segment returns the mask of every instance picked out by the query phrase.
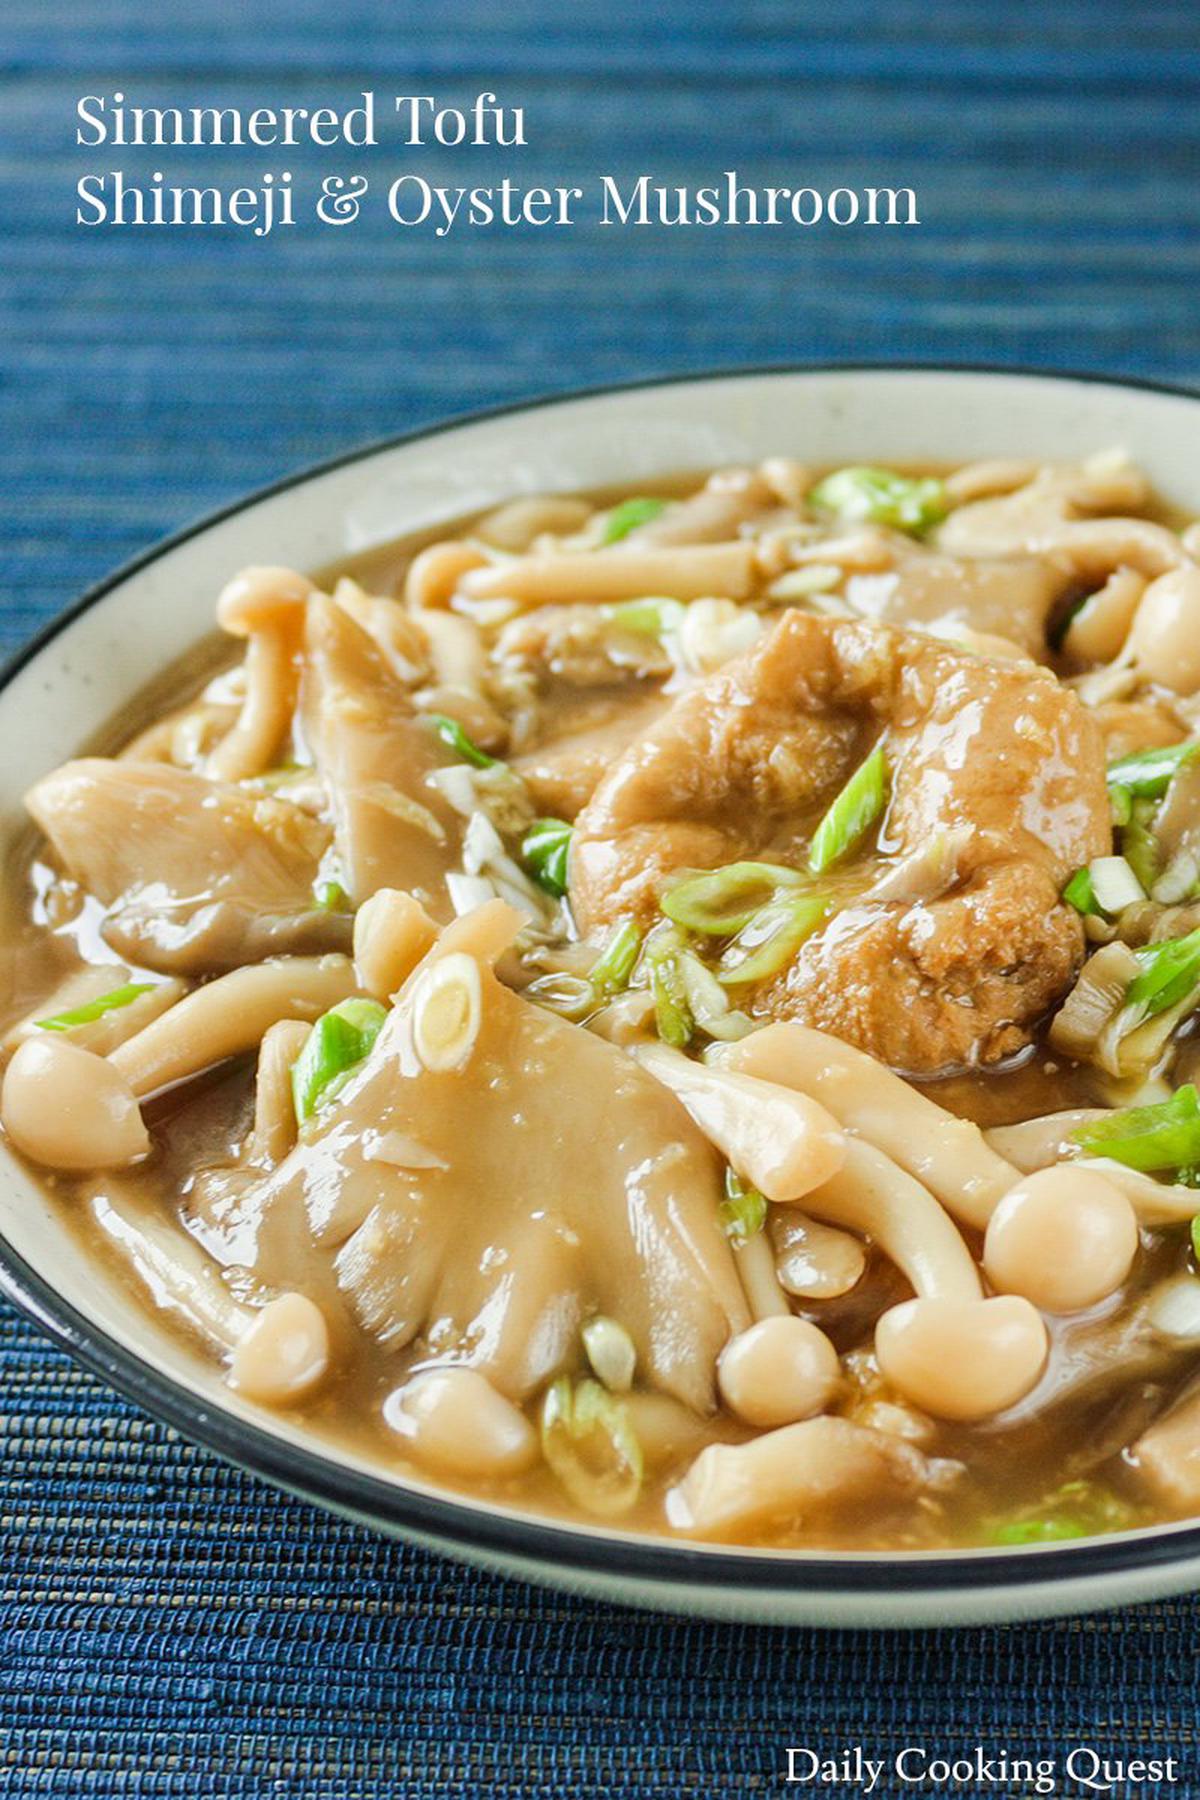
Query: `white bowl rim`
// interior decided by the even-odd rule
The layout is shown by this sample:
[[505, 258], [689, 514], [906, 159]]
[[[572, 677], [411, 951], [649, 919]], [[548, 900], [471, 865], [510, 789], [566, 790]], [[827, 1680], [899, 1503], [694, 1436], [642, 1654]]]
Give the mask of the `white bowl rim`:
[[[469, 1501], [450, 1492], [429, 1492], [340, 1463], [335, 1455], [289, 1442], [239, 1416], [215, 1409], [83, 1316], [0, 1234], [0, 1292], [59, 1348], [147, 1412], [241, 1469], [331, 1510], [463, 1558], [514, 1569], [552, 1585], [578, 1584], [593, 1592], [623, 1588], [622, 1598], [684, 1610], [676, 1597], [681, 1590], [696, 1596], [699, 1610], [713, 1611], [724, 1594], [741, 1616], [770, 1617], [767, 1600], [808, 1593], [820, 1607], [839, 1598], [902, 1612], [904, 1600], [946, 1598], [948, 1622], [985, 1616], [964, 1600], [986, 1590], [1000, 1601], [986, 1617], [1011, 1618], [1062, 1610], [1053, 1589], [1070, 1590], [1071, 1609], [1117, 1603], [1105, 1587], [1156, 1570], [1155, 1592], [1177, 1591], [1164, 1571], [1189, 1565], [1200, 1578], [1200, 1521], [1163, 1524], [1105, 1537], [1002, 1549], [872, 1552], [755, 1549], [619, 1535]], [[703, 369], [557, 392], [461, 413], [368, 443], [299, 470], [199, 517], [117, 567], [56, 614], [0, 667], [0, 693], [63, 632], [138, 572], [224, 521], [307, 482], [396, 448], [431, 441], [458, 429], [585, 400], [640, 394], [671, 387], [770, 377], [908, 375], [1008, 378], [1141, 391], [1200, 405], [1200, 393], [1159, 379], [1069, 369], [979, 362], [813, 360]], [[1091, 1581], [1099, 1584], [1090, 1603], [1081, 1597]]]

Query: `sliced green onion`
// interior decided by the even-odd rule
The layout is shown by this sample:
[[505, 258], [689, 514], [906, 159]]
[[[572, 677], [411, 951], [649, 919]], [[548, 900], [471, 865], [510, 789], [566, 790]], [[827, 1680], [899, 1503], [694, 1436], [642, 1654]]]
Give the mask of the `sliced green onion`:
[[1135, 1520], [1134, 1510], [1105, 1487], [1090, 1480], [1076, 1480], [1065, 1484], [1039, 1506], [997, 1526], [991, 1534], [991, 1541], [998, 1545], [1019, 1545], [1067, 1541], [1128, 1528]]
[[667, 501], [653, 497], [631, 497], [615, 506], [608, 512], [603, 529], [602, 542], [607, 545], [620, 541], [632, 532], [656, 518], [665, 510]]
[[597, 995], [603, 996], [622, 991], [627, 987], [641, 949], [642, 935], [636, 924], [630, 919], [625, 919], [615, 927], [589, 974], [589, 979]]
[[624, 1402], [606, 1390], [597, 1380], [585, 1379], [573, 1385], [568, 1377], [559, 1377], [546, 1392], [541, 1411], [541, 1445], [546, 1462], [574, 1502], [591, 1513], [609, 1518], [628, 1511], [640, 1494], [644, 1470], [643, 1452]]
[[652, 953], [647, 960], [651, 992], [654, 1003], [656, 1028], [659, 1039], [672, 1047], [682, 1049], [690, 1043], [694, 1030], [694, 1020], [691, 1013], [677, 954], [671, 951]]
[[1111, 819], [1114, 827], [1121, 828], [1128, 826], [1132, 817], [1133, 795], [1128, 787], [1118, 785], [1109, 787], [1109, 796]]
[[1134, 798], [1158, 799], [1164, 795], [1174, 775], [1200, 752], [1200, 740], [1190, 740], [1181, 743], [1126, 755], [1108, 765], [1107, 778], [1110, 790], [1115, 787], [1126, 788]]
[[832, 910], [830, 900], [819, 896], [782, 894], [762, 907], [727, 947], [720, 960], [717, 977], [724, 985], [737, 985], [761, 981], [776, 973], [789, 962], [804, 942], [817, 931]]
[[1134, 952], [1142, 972], [1130, 983], [1123, 1005], [1143, 1019], [1154, 1017], [1182, 1003], [1200, 984], [1200, 928], [1183, 937], [1144, 947]]
[[428, 713], [424, 715], [442, 742], [462, 760], [479, 769], [486, 769], [498, 766], [498, 760], [481, 749], [469, 736], [459, 722], [446, 715], [438, 713]]
[[1088, 1155], [1109, 1158], [1146, 1174], [1187, 1170], [1200, 1163], [1200, 1098], [1193, 1083], [1179, 1088], [1168, 1101], [1119, 1111], [1072, 1132], [1072, 1140]]
[[1156, 803], [1142, 799], [1134, 799], [1131, 803], [1131, 816], [1122, 830], [1121, 847], [1126, 860], [1147, 894], [1153, 888], [1162, 872], [1160, 848], [1153, 829]]
[[851, 466], [836, 471], [827, 476], [810, 491], [807, 499], [819, 509], [833, 513], [844, 522], [870, 522], [896, 527], [909, 532], [922, 532], [942, 520], [949, 509], [944, 483], [934, 477], [910, 478], [885, 468], [870, 466]]
[[569, 823], [555, 818], [543, 818], [535, 821], [526, 832], [521, 842], [521, 856], [539, 885], [553, 896], [560, 898], [567, 892], [567, 867], [573, 828]]
[[696, 952], [690, 949], [680, 949], [675, 956], [688, 1009], [695, 1028], [717, 1041], [734, 1042], [749, 1034], [754, 1024], [745, 1013], [732, 1007], [725, 988]]
[[41, 1030], [64, 1032], [95, 1022], [110, 1012], [130, 1005], [141, 995], [152, 990], [156, 983], [131, 983], [124, 984], [74, 1008], [35, 1022]]
[[822, 873], [853, 850], [880, 816], [886, 806], [888, 787], [888, 770], [882, 746], [878, 746], [850, 778], [831, 805], [818, 826], [810, 847], [809, 868], [814, 873]]
[[780, 888], [792, 888], [804, 885], [806, 877], [793, 869], [770, 863], [746, 861], [730, 864], [713, 871], [688, 876], [675, 883], [663, 893], [660, 904], [666, 916], [681, 926], [705, 935], [728, 936], [741, 929]]
[[320, 909], [332, 912], [354, 911], [352, 900], [343, 885], [338, 880], [329, 880], [318, 883], [314, 890], [317, 905]]
[[719, 1217], [726, 1236], [735, 1244], [744, 1244], [761, 1231], [766, 1221], [768, 1204], [764, 1196], [757, 1189], [743, 1181], [731, 1168], [727, 1168], [725, 1178], [725, 1198], [720, 1204]]
[[385, 1008], [375, 1000], [352, 998], [341, 1002], [319, 1018], [313, 1026], [292, 1069], [292, 1088], [294, 1108], [298, 1122], [302, 1125], [323, 1105], [332, 1099], [345, 1078], [369, 1053], [387, 1016]]
[[1093, 859], [1086, 872], [1090, 880], [1093, 899], [1098, 910], [1115, 917], [1128, 906], [1146, 899], [1146, 893], [1128, 860], [1123, 856], [1110, 856]]
[[681, 602], [669, 597], [642, 597], [633, 600], [602, 606], [601, 613], [606, 621], [627, 632], [660, 638], [680, 627], [687, 609]]
[[1013, 1521], [995, 1528], [990, 1541], [997, 1546], [1012, 1546], [1072, 1540], [1093, 1535], [1091, 1528], [1081, 1520], [1070, 1515], [1062, 1513]]
[[1089, 868], [1085, 866], [1077, 870], [1063, 890], [1061, 898], [1083, 916], [1099, 915], [1101, 909], [1097, 903], [1092, 876]]
[[534, 978], [523, 991], [525, 998], [561, 1016], [580, 1022], [596, 1010], [597, 995], [590, 981], [563, 971], [556, 971]]

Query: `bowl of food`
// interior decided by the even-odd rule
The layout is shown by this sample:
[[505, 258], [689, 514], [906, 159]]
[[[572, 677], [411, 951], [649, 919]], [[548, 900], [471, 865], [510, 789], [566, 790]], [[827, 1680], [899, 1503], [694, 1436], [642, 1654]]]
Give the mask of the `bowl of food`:
[[0, 1256], [4, 1289], [61, 1344], [156, 1415], [271, 1482], [447, 1553], [613, 1599], [769, 1621], [891, 1625], [1013, 1618], [1162, 1595], [1200, 1581], [1200, 1290], [1193, 1233], [1200, 1165], [1200, 491], [1197, 400], [1164, 390], [1064, 377], [957, 370], [852, 368], [728, 374], [571, 398], [466, 421], [366, 451], [253, 498], [158, 549], [84, 598], [9, 667], [0, 696], [0, 805], [6, 833]]

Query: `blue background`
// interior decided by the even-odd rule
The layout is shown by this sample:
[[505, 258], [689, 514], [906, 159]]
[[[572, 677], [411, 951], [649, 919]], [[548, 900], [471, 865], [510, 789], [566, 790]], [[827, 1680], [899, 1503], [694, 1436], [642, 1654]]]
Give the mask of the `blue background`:
[[[345, 446], [490, 402], [692, 367], [829, 357], [1064, 364], [1195, 382], [1199, 374], [1200, 25], [1194, 4], [889, 0], [602, 3], [356, 0], [7, 0], [0, 21], [3, 235], [0, 258], [0, 631], [8, 648], [113, 564], [206, 509]], [[265, 1491], [136, 1414], [5, 1313], [0, 1318], [0, 1794], [244, 1797], [768, 1795], [781, 1792], [784, 1745], [864, 1743], [877, 1756], [912, 1741], [1050, 1755], [1079, 1740], [1125, 1755], [1152, 1747], [1183, 1758], [1181, 1793], [1198, 1794], [1196, 1607], [1191, 1601], [1030, 1628], [905, 1637], [724, 1628], [621, 1613], [493, 1580], [385, 1543]], [[72, 223], [78, 175], [115, 167], [194, 182], [289, 167], [300, 189], [332, 169], [385, 181], [413, 169], [438, 182], [579, 182], [601, 171], [696, 183], [736, 166], [745, 179], [794, 186], [914, 185], [920, 229], [632, 231], [399, 232], [379, 209], [351, 229], [298, 228], [260, 242], [232, 232], [81, 230]], [[528, 149], [353, 153], [82, 151], [73, 144], [75, 96], [118, 89], [142, 104], [349, 104], [363, 87], [463, 102], [485, 87], [526, 108]]]

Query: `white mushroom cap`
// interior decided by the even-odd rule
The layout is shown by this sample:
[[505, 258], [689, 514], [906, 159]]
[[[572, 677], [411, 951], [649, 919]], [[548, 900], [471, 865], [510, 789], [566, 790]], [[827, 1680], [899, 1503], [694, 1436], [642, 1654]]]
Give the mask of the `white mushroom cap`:
[[256, 1315], [231, 1354], [229, 1385], [253, 1400], [276, 1406], [293, 1403], [311, 1392], [327, 1371], [330, 1357], [329, 1330], [323, 1313], [306, 1295], [289, 1291], [268, 1302]]
[[235, 636], [246, 637], [256, 632], [295, 623], [314, 589], [308, 578], [288, 568], [271, 566], [252, 566], [243, 570], [229, 582], [217, 599], [216, 616], [221, 628]]
[[1137, 1219], [1131, 1201], [1099, 1172], [1063, 1164], [1027, 1176], [1001, 1200], [985, 1234], [984, 1266], [991, 1284], [1001, 1292], [1021, 1295], [1046, 1312], [1067, 1313], [1090, 1307], [1118, 1290], [1128, 1275], [1139, 1245]]
[[1200, 689], [1200, 567], [1189, 564], [1166, 572], [1148, 585], [1138, 607], [1120, 660], [1132, 662], [1142, 676], [1179, 694], [1188, 696]]
[[644, 1068], [674, 1092], [699, 1128], [721, 1152], [736, 1172], [754, 1185], [769, 1200], [782, 1203], [795, 1202], [830, 1179], [841, 1168], [846, 1152], [846, 1139], [833, 1116], [816, 1101], [789, 1088], [723, 1068], [703, 1065], [663, 1045], [649, 1045], [632, 1051]]
[[10, 1061], [0, 1091], [0, 1115], [8, 1135], [19, 1150], [46, 1166], [63, 1170], [114, 1168], [129, 1164], [146, 1154], [151, 1144], [132, 1087], [110, 1062], [69, 1042], [57, 1034], [47, 1032], [21, 1043]]
[[766, 1318], [731, 1339], [718, 1362], [718, 1383], [722, 1398], [735, 1414], [750, 1424], [766, 1429], [791, 1424], [823, 1412], [832, 1398], [840, 1380], [840, 1362], [832, 1342], [817, 1326], [793, 1315]]
[[1048, 1353], [1048, 1336], [1040, 1315], [1028, 1301], [1013, 1295], [975, 1301], [929, 1298], [911, 1300], [889, 1310], [878, 1321], [874, 1340], [880, 1373], [912, 1403], [936, 1417], [974, 1422], [1004, 1411], [1025, 1396], [1040, 1378]]
[[478, 1371], [464, 1366], [449, 1366], [421, 1371], [390, 1395], [384, 1406], [384, 1419], [415, 1459], [443, 1473], [463, 1477], [503, 1477], [518, 1474], [532, 1465], [538, 1454], [537, 1435], [525, 1415]]
[[437, 927], [415, 896], [397, 889], [380, 888], [358, 908], [354, 921], [353, 940], [355, 968], [365, 990], [386, 1004], [393, 997], [416, 965], [432, 946], [437, 936]]

